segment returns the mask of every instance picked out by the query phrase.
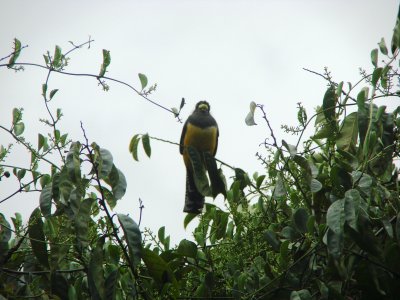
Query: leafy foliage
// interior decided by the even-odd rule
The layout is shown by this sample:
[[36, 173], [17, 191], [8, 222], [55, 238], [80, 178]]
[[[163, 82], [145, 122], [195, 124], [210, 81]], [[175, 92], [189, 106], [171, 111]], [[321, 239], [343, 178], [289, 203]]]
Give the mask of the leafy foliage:
[[[226, 190], [223, 174], [213, 157], [190, 149], [189, 153], [194, 167], [196, 180], [203, 193], [215, 197], [221, 192], [226, 198], [224, 209], [208, 202], [200, 215], [187, 214], [184, 227], [197, 218], [198, 224], [193, 233], [193, 240], [183, 240], [172, 248], [164, 226], [155, 235], [125, 214], [112, 215], [112, 211], [125, 193], [127, 185], [124, 175], [115, 164], [111, 153], [95, 143], [90, 143], [83, 128], [84, 141], [69, 141], [67, 133], [61, 133], [57, 125], [63, 115], [59, 108], [54, 113], [47, 105], [57, 95], [58, 89], [48, 91], [48, 78], [55, 69], [62, 73], [68, 62], [68, 55], [56, 46], [53, 56], [48, 53], [44, 56], [48, 72], [47, 80], [42, 86], [42, 96], [50, 118], [40, 120], [50, 128], [50, 134], [38, 133], [37, 146], [24, 138], [23, 108], [14, 108], [12, 124], [0, 126], [16, 142], [29, 151], [31, 158], [30, 168], [11, 167], [5, 163], [12, 146], [0, 146], [0, 178], [3, 184], [13, 175], [20, 184], [20, 192], [40, 191], [38, 206], [32, 213], [27, 224], [22, 224], [21, 214], [16, 213], [11, 225], [0, 213], [0, 297], [5, 298], [77, 299], [161, 299], [176, 298], [275, 299], [395, 299], [400, 291], [400, 213], [398, 174], [395, 159], [399, 157], [400, 138], [398, 128], [400, 124], [400, 107], [391, 112], [384, 106], [377, 105], [377, 99], [399, 97], [397, 64], [400, 45], [400, 21], [396, 22], [390, 54], [383, 38], [371, 53], [372, 71], [361, 73], [362, 79], [355, 85], [335, 82], [328, 71], [321, 75], [329, 84], [321, 105], [310, 118], [302, 104], [298, 105], [298, 125], [283, 128], [299, 137], [296, 144], [278, 143], [263, 106], [252, 102], [245, 122], [250, 126], [256, 125], [256, 112], [260, 112], [273, 141], [265, 144], [265, 154], [257, 153], [266, 172], [250, 176], [242, 169], [234, 168], [235, 175]], [[140, 139], [146, 156], [151, 157], [150, 136], [137, 134], [132, 139], [128, 149], [137, 161]], [[24, 65], [17, 60], [24, 46], [15, 38], [13, 51], [7, 63], [0, 66], [17, 70]], [[107, 69], [111, 63], [110, 52], [104, 49], [100, 74], [95, 76], [104, 89]], [[147, 97], [147, 77], [139, 72], [140, 86], [138, 96]], [[311, 126], [316, 128], [311, 138], [304, 138], [303, 132]], [[48, 174], [38, 170], [42, 164], [51, 166]], [[52, 162], [49, 153], [59, 154], [59, 162]], [[179, 109], [168, 110], [177, 116], [184, 104], [183, 98]], [[361, 83], [366, 85], [357, 91]]]

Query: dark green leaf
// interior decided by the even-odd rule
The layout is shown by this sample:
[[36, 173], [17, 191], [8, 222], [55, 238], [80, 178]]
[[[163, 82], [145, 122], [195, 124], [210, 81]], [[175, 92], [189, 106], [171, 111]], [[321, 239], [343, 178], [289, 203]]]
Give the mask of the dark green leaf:
[[[398, 15], [397, 19], [396, 24], [394, 28], [393, 33], [391, 44], [391, 48], [392, 54], [395, 54], [396, 50], [400, 48], [400, 18]], [[400, 13], [400, 9], [399, 7], [399, 11]]]
[[139, 135], [134, 135], [131, 140], [130, 143], [129, 147], [129, 151], [131, 152], [134, 159], [134, 160], [138, 161], [138, 146], [140, 139]]
[[51, 215], [51, 211], [52, 191], [52, 186], [51, 184], [47, 184], [42, 190], [40, 194], [39, 202], [40, 204], [40, 208], [41, 212], [45, 218], [49, 217]]
[[359, 93], [357, 97], [358, 115], [358, 124], [360, 140], [360, 144], [363, 145], [365, 140], [365, 136], [367, 131], [368, 125], [368, 118], [369, 120], [368, 112], [368, 108], [366, 102], [366, 101], [368, 97], [368, 88], [363, 88]]
[[291, 241], [295, 240], [299, 235], [292, 226], [286, 226], [282, 229], [281, 233], [282, 237]]
[[399, 244], [400, 246], [400, 212], [397, 216], [395, 228], [397, 241]]
[[359, 211], [360, 201], [362, 201], [361, 197], [358, 191], [354, 189], [353, 189], [346, 191], [345, 195], [344, 204], [345, 222], [346, 220], [347, 224], [355, 230], [357, 230], [357, 223]]
[[184, 223], [184, 228], [186, 229], [189, 223], [194, 219], [195, 219], [198, 214], [190, 213], [189, 213], [185, 216]]
[[378, 67], [380, 68], [377, 68], [373, 71], [372, 78], [371, 82], [374, 87], [375, 87], [377, 83], [381, 77], [383, 69], [384, 68]]
[[123, 230], [126, 241], [128, 245], [129, 252], [131, 261], [135, 267], [139, 265], [141, 260], [142, 252], [142, 245], [141, 234], [140, 230], [138, 226], [129, 216], [122, 214], [118, 214], [118, 219], [120, 223]]
[[290, 296], [290, 300], [311, 300], [312, 298], [311, 294], [310, 293], [307, 289], [303, 289], [303, 290], [296, 291], [292, 291]]
[[68, 295], [69, 284], [65, 277], [61, 274], [54, 272], [51, 275], [51, 290], [53, 294], [58, 296], [60, 300], [61, 299], [67, 299]]
[[393, 238], [394, 237], [392, 224], [390, 222], [387, 218], [384, 218], [381, 220], [383, 225], [385, 229], [385, 230], [390, 238]]
[[142, 134], [142, 143], [144, 150], [146, 154], [150, 159], [151, 155], [151, 152], [150, 139], [148, 134], [144, 134], [143, 136]]
[[49, 268], [48, 255], [47, 250], [47, 246], [45, 236], [43, 230], [43, 222], [41, 218], [41, 213], [38, 207], [32, 213], [29, 220], [28, 232], [33, 253], [41, 265], [42, 264], [45, 268]]
[[42, 148], [45, 142], [45, 137], [41, 134], [39, 132], [38, 137], [38, 151]]
[[324, 115], [326, 119], [326, 120], [330, 121], [334, 119], [335, 115], [336, 97], [335, 88], [334, 86], [330, 86], [327, 90], [324, 96], [323, 101], [323, 105], [322, 107]]
[[116, 293], [118, 286], [118, 281], [119, 273], [118, 269], [113, 269], [108, 275], [105, 281], [105, 299], [109, 300], [116, 299]]
[[343, 243], [344, 245], [343, 237], [343, 233], [341, 232], [340, 234], [336, 234], [330, 229], [328, 229], [326, 234], [327, 244], [328, 250], [330, 255], [332, 255], [336, 260], [340, 256], [343, 250]]
[[348, 115], [343, 121], [339, 134], [336, 140], [336, 144], [339, 149], [345, 151], [350, 151], [357, 144], [358, 134], [358, 116], [357, 112], [353, 112]]
[[[116, 201], [120, 199], [124, 196], [126, 191], [127, 185], [126, 179], [123, 173], [113, 165], [112, 169], [108, 176], [108, 180], [105, 181], [110, 184], [112, 188], [113, 195]], [[113, 205], [112, 208], [114, 207]]]
[[97, 244], [91, 253], [90, 258], [88, 269], [88, 284], [92, 299], [97, 299], [101, 300], [105, 299], [105, 292], [106, 294], [104, 272], [103, 268], [104, 258], [103, 248], [105, 239], [104, 236], [97, 240]]
[[168, 265], [162, 258], [149, 249], [145, 248], [143, 250], [143, 260], [151, 277], [161, 286], [168, 282], [172, 283], [176, 285], [176, 279], [173, 273], [170, 269]]
[[180, 254], [186, 257], [196, 258], [197, 256], [197, 247], [195, 243], [191, 241], [184, 239], [179, 243], [179, 245], [177, 251]]
[[78, 212], [76, 216], [74, 221], [76, 234], [77, 239], [79, 240], [83, 247], [89, 246], [88, 245], [89, 239], [88, 235], [89, 229], [89, 227], [92, 221], [90, 215], [92, 206], [95, 201], [95, 200], [91, 198], [87, 198], [80, 202], [80, 198], [76, 197], [77, 200], [79, 200], [78, 206]]
[[69, 151], [66, 158], [66, 162], [65, 165], [67, 169], [69, 178], [72, 182], [76, 184], [80, 183], [81, 179], [80, 159], [79, 157], [81, 148], [81, 144], [79, 142], [75, 142], [73, 143], [72, 143]]
[[10, 224], [8, 222], [2, 213], [0, 213], [0, 229], [1, 227], [0, 234], [0, 260], [4, 254], [5, 256], [9, 248], [9, 241], [11, 237], [11, 233], [12, 233]]
[[193, 147], [190, 146], [186, 148], [189, 155], [191, 161], [192, 167], [194, 174], [194, 180], [197, 188], [200, 193], [205, 196], [210, 196], [213, 194], [212, 193], [205, 170], [204, 166], [203, 161], [199, 152]]
[[327, 224], [332, 231], [337, 235], [339, 235], [343, 233], [343, 228], [345, 220], [344, 201], [345, 203], [344, 199], [340, 199], [331, 204], [327, 212]]
[[256, 180], [256, 187], [259, 188], [260, 188], [262, 183], [266, 176], [267, 175], [260, 175], [262, 176], [258, 176]]
[[297, 230], [302, 233], [306, 233], [307, 231], [307, 223], [309, 216], [309, 215], [308, 211], [304, 208], [299, 208], [294, 212], [293, 217], [293, 223]]
[[148, 79], [147, 79], [146, 75], [145, 75], [141, 73], [138, 74], [141, 84], [142, 91], [145, 87], [146, 87], [148, 83]]
[[55, 89], [51, 91], [49, 97], [50, 97], [50, 101], [58, 91], [58, 89]]
[[373, 65], [376, 69], [377, 66], [378, 56], [378, 49], [373, 49], [371, 52], [371, 61]]
[[158, 239], [159, 239], [161, 243], [164, 243], [165, 235], [165, 226], [163, 226], [159, 228], [158, 233]]
[[272, 230], [268, 230], [264, 232], [264, 236], [265, 240], [266, 240], [275, 252], [279, 252], [280, 250], [280, 243], [276, 236], [275, 232], [271, 231]]

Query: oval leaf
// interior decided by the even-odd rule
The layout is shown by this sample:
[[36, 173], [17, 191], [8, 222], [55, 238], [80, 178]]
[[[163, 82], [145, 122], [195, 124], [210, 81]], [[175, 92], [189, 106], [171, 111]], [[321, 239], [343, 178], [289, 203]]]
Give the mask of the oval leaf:
[[120, 223], [123, 230], [126, 241], [128, 245], [129, 252], [131, 260], [134, 266], [138, 266], [140, 262], [142, 255], [142, 245], [141, 234], [140, 230], [138, 226], [129, 216], [122, 214], [118, 214], [118, 219]]

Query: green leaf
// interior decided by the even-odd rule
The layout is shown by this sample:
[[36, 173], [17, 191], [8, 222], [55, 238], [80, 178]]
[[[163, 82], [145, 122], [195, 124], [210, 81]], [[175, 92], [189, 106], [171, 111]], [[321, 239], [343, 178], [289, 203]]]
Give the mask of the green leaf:
[[296, 146], [288, 144], [287, 143], [285, 140], [282, 140], [282, 145], [287, 149], [289, 153], [292, 158], [297, 154], [297, 151]]
[[16, 136], [20, 136], [24, 131], [25, 127], [23, 122], [21, 122], [16, 124], [15, 124], [13, 129], [14, 133]]
[[255, 122], [254, 118], [254, 114], [256, 107], [257, 106], [255, 102], [252, 101], [250, 104], [250, 110], [245, 119], [245, 121], [246, 125], [250, 126], [257, 125]]
[[8, 222], [2, 213], [0, 213], [0, 229], [1, 227], [0, 234], [0, 258], [2, 258], [7, 252], [9, 248], [9, 241], [11, 237], [11, 233], [12, 233], [10, 224]]
[[307, 223], [309, 216], [309, 215], [308, 211], [304, 208], [298, 208], [294, 213], [292, 217], [293, 217], [293, 223], [295, 227], [298, 231], [302, 233], [306, 233], [307, 231]]
[[270, 230], [268, 230], [264, 232], [264, 237], [265, 239], [269, 244], [275, 252], [279, 252], [280, 250], [280, 243], [278, 239], [277, 238], [276, 233]]
[[97, 244], [91, 253], [90, 258], [88, 269], [88, 284], [92, 300], [93, 299], [105, 299], [105, 292], [106, 294], [105, 286], [105, 282], [103, 266], [104, 260], [103, 246], [104, 246], [105, 237], [103, 236], [97, 240]]
[[328, 229], [326, 234], [327, 246], [329, 253], [329, 254], [333, 256], [333, 258], [338, 259], [341, 254], [343, 250], [344, 239], [342, 231], [340, 234], [336, 234], [330, 229]]
[[56, 45], [54, 53], [53, 61], [52, 63], [53, 67], [57, 69], [58, 68], [61, 66], [62, 54], [61, 49], [58, 45], [57, 47]]
[[371, 82], [374, 87], [376, 87], [377, 83], [381, 77], [383, 70], [384, 69], [380, 67], [378, 68], [377, 68], [373, 71], [372, 78]]
[[385, 230], [390, 238], [393, 238], [394, 237], [392, 224], [390, 222], [387, 218], [384, 218], [381, 220], [383, 225], [385, 229]]
[[150, 249], [144, 248], [142, 257], [145, 264], [148, 272], [153, 279], [154, 279], [156, 283], [162, 286], [166, 283], [172, 283], [175, 285], [177, 284], [176, 279], [173, 273], [170, 269], [168, 265], [162, 258], [152, 251]]
[[189, 223], [194, 219], [195, 219], [198, 214], [191, 213], [187, 213], [189, 214], [186, 214], [184, 221], [184, 229], [186, 229]]
[[142, 134], [142, 143], [144, 150], [146, 154], [150, 159], [151, 155], [151, 152], [150, 139], [148, 134], [144, 134], [143, 136]]
[[103, 63], [102, 63], [99, 75], [99, 77], [103, 77], [105, 74], [109, 65], [110, 65], [111, 60], [110, 51], [103, 49], [102, 54], [103, 52]]
[[74, 220], [76, 235], [77, 239], [79, 240], [83, 247], [87, 247], [89, 243], [89, 237], [88, 235], [89, 231], [89, 227], [93, 222], [90, 216], [92, 206], [95, 201], [95, 200], [91, 198], [87, 198], [80, 202], [80, 197], [75, 197], [79, 201], [78, 205], [79, 209], [76, 216]]
[[368, 97], [368, 88], [363, 88], [359, 93], [357, 96], [358, 116], [358, 124], [360, 140], [360, 144], [363, 145], [364, 143], [367, 130], [368, 126], [368, 118], [369, 120], [368, 111], [368, 107], [366, 103], [366, 101]]
[[49, 97], [50, 97], [50, 101], [58, 91], [58, 89], [55, 89], [51, 91]]
[[273, 193], [273, 195], [275, 198], [279, 198], [285, 196], [286, 194], [286, 188], [283, 181], [283, 177], [281, 172], [279, 172], [277, 176], [276, 183]]
[[41, 265], [42, 265], [46, 268], [49, 268], [49, 263], [48, 259], [47, 246], [45, 236], [43, 230], [43, 222], [41, 218], [41, 213], [39, 208], [36, 208], [32, 213], [29, 220], [28, 232], [33, 253]]
[[386, 55], [388, 54], [388, 50], [386, 46], [386, 44], [384, 39], [382, 36], [381, 40], [378, 45], [379, 45], [380, 50], [382, 54]]
[[213, 194], [212, 193], [205, 170], [204, 166], [203, 161], [199, 152], [193, 147], [190, 146], [186, 148], [189, 155], [192, 166], [192, 167], [194, 174], [194, 178], [195, 184], [199, 192], [204, 196], [210, 196]]
[[109, 273], [105, 281], [105, 290], [106, 294], [105, 295], [105, 299], [116, 299], [116, 293], [119, 283], [118, 281], [119, 273], [118, 269], [116, 268]]
[[61, 274], [54, 272], [50, 275], [51, 281], [51, 290], [52, 294], [56, 295], [61, 299], [67, 299], [68, 295], [69, 284], [65, 277]]
[[266, 175], [260, 175], [262, 176], [258, 176], [256, 180], [256, 187], [259, 188], [261, 187], [262, 183], [266, 177]]
[[307, 289], [303, 289], [303, 290], [296, 291], [292, 291], [290, 295], [290, 300], [311, 300], [312, 298], [311, 294]]
[[351, 113], [343, 120], [342, 125], [340, 131], [336, 140], [336, 144], [339, 149], [345, 151], [349, 151], [354, 148], [357, 144], [358, 134], [358, 116], [357, 112], [352, 112], [354, 113]]
[[8, 65], [9, 68], [13, 67], [13, 66], [15, 63], [20, 54], [22, 49], [21, 46], [21, 42], [16, 38], [15, 37], [14, 42], [13, 53], [11, 57], [10, 58]]
[[177, 247], [177, 252], [182, 255], [186, 257], [196, 258], [197, 256], [197, 247], [195, 243], [191, 241], [184, 239], [179, 243], [178, 249]]
[[161, 243], [163, 243], [165, 238], [165, 226], [163, 226], [159, 228], [158, 233], [158, 237]]
[[110, 184], [112, 188], [112, 190], [115, 200], [119, 200], [120, 199], [124, 196], [126, 191], [127, 185], [126, 179], [123, 173], [113, 165], [113, 167], [108, 177], [108, 179], [110, 179], [105, 181]]
[[320, 182], [316, 179], [312, 178], [310, 184], [310, 190], [312, 193], [316, 193], [320, 191], [321, 190], [323, 186], [322, 186], [321, 182]]
[[377, 66], [378, 56], [378, 49], [373, 49], [371, 52], [371, 61], [373, 65], [376, 69]]
[[76, 184], [80, 184], [81, 180], [80, 158], [79, 158], [81, 147], [81, 146], [80, 142], [75, 142], [73, 143], [72, 143], [69, 151], [66, 158], [66, 162], [65, 165], [67, 169], [69, 178], [72, 182]]
[[100, 162], [98, 167], [99, 177], [102, 179], [106, 178], [110, 173], [112, 170], [114, 166], [113, 162], [113, 158], [111, 152], [103, 148], [100, 148], [99, 152], [101, 157]]
[[400, 245], [400, 212], [397, 216], [395, 228], [396, 236], [398, 244]]
[[42, 190], [40, 194], [39, 202], [40, 204], [40, 208], [41, 212], [45, 218], [49, 218], [47, 217], [51, 216], [51, 211], [52, 191], [52, 186], [51, 184], [47, 184]]
[[138, 266], [140, 263], [142, 255], [142, 243], [141, 234], [140, 230], [138, 226], [129, 216], [122, 214], [118, 214], [117, 216], [123, 230], [126, 241], [128, 246], [130, 258], [132, 262], [134, 267]]
[[138, 146], [140, 139], [139, 135], [134, 135], [131, 140], [130, 143], [129, 147], [129, 151], [130, 151], [135, 161], [138, 161]]
[[22, 109], [14, 108], [12, 112], [13, 117], [12, 124], [15, 125], [21, 121], [22, 119]]
[[[400, 48], [400, 19], [399, 15], [398, 15], [395, 27], [394, 27], [392, 39], [391, 44], [391, 48], [392, 54], [396, 54], [395, 53], [398, 48]], [[399, 14], [400, 12], [400, 7], [399, 9]]]
[[211, 185], [211, 190], [213, 198], [215, 199], [220, 193], [226, 197], [226, 189], [225, 184], [223, 180], [223, 177], [222, 170], [217, 168], [216, 160], [215, 159], [213, 155], [212, 156], [209, 152], [205, 152], [207, 153], [204, 153], [204, 158], [209, 177]]
[[357, 223], [359, 211], [360, 202], [362, 201], [361, 197], [358, 191], [354, 189], [353, 189], [346, 191], [345, 195], [344, 204], [345, 220], [350, 227], [357, 231]]
[[148, 79], [147, 79], [146, 75], [145, 75], [141, 73], [138, 74], [141, 84], [142, 91], [145, 87], [146, 87], [148, 83]]
[[40, 150], [43, 146], [45, 142], [45, 137], [41, 134], [39, 132], [38, 137], [38, 151], [40, 151]]
[[332, 203], [328, 209], [327, 214], [327, 224], [329, 227], [335, 234], [339, 235], [343, 233], [344, 221], [345, 223], [344, 199], [340, 199]]
[[327, 121], [332, 121], [335, 117], [335, 113], [336, 97], [335, 88], [334, 86], [330, 86], [325, 93], [323, 100], [323, 104], [322, 107], [324, 115]]

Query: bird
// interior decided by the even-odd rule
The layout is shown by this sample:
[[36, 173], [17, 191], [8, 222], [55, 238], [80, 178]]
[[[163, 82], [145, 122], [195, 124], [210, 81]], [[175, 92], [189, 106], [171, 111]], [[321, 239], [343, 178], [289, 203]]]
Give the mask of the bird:
[[210, 104], [206, 101], [200, 101], [196, 104], [195, 109], [185, 122], [182, 130], [180, 142], [180, 152], [183, 157], [184, 163], [186, 167], [186, 185], [185, 202], [183, 211], [186, 213], [200, 214], [203, 209], [205, 198], [199, 191], [195, 184], [194, 173], [190, 158], [188, 152], [188, 147], [192, 147], [200, 153], [207, 152], [213, 156], [215, 156], [218, 147], [219, 129], [216, 121], [210, 113]]

